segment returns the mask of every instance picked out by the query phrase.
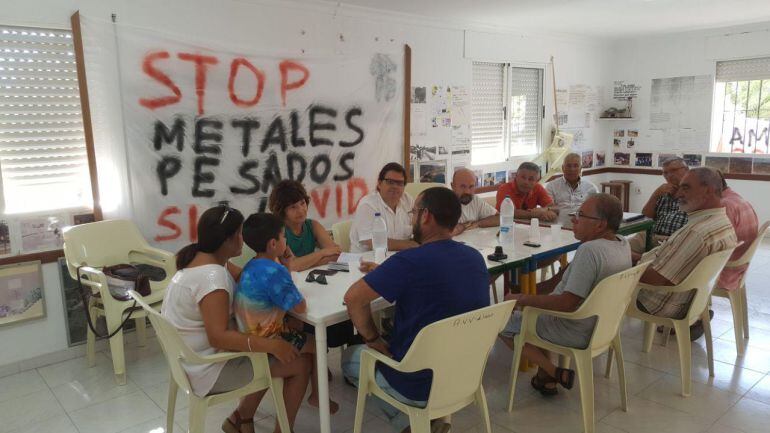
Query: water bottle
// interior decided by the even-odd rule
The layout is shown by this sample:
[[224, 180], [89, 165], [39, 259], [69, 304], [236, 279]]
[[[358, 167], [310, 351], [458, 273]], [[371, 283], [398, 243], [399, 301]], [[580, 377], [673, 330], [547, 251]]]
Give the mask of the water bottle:
[[499, 242], [505, 251], [513, 251], [514, 247], [514, 205], [509, 196], [506, 196], [501, 205], [500, 210], [500, 231]]
[[375, 262], [379, 264], [385, 260], [387, 249], [387, 242], [388, 236], [387, 229], [387, 225], [383, 216], [379, 213], [375, 213], [375, 217], [372, 228], [372, 244], [375, 255]]

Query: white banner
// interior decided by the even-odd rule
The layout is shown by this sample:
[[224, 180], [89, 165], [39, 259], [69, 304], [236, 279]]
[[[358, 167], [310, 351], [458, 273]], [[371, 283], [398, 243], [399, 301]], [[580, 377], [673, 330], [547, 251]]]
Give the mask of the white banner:
[[390, 161], [402, 162], [403, 98], [403, 53], [370, 53], [354, 57], [305, 58], [259, 54], [200, 46], [175, 40], [158, 33], [119, 25], [116, 30], [125, 133], [133, 215], [146, 238], [164, 249], [173, 250], [195, 239], [195, 226], [200, 212], [222, 200], [246, 214], [265, 209], [271, 189], [279, 180], [290, 178], [302, 181], [311, 196], [310, 215], [328, 227], [334, 222], [351, 218], [359, 199], [373, 188], [380, 167]]

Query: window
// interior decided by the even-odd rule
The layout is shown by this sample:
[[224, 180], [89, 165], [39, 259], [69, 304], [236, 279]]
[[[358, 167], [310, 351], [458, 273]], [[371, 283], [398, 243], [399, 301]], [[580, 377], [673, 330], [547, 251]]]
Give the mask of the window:
[[543, 69], [518, 67], [503, 63], [473, 62], [472, 125], [472, 164], [476, 165], [502, 162], [513, 156], [537, 154], [539, 152], [542, 134], [543, 102]]
[[91, 207], [92, 203], [76, 68], [72, 36], [70, 31], [0, 26], [0, 149], [0, 165], [4, 213], [13, 214], [61, 209]]
[[711, 152], [757, 154], [770, 154], [770, 57], [744, 60], [717, 62], [714, 104], [712, 119]]

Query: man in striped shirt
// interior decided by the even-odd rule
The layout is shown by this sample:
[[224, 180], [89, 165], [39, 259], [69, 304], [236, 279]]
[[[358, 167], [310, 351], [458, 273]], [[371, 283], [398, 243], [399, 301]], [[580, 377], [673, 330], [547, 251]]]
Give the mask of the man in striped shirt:
[[[644, 254], [640, 261], [652, 260], [652, 264], [647, 268], [640, 281], [647, 284], [658, 286], [672, 286], [680, 284], [703, 258], [711, 254], [737, 246], [737, 237], [721, 201], [722, 182], [718, 172], [710, 168], [701, 167], [690, 170], [681, 181], [676, 195], [680, 208], [689, 215], [687, 224], [675, 232], [658, 247]], [[657, 292], [641, 289], [637, 299], [637, 304], [640, 309], [654, 315], [679, 319], [685, 317], [694, 292], [669, 293]], [[697, 339], [702, 333], [702, 328], [695, 324], [691, 330], [691, 339]]]

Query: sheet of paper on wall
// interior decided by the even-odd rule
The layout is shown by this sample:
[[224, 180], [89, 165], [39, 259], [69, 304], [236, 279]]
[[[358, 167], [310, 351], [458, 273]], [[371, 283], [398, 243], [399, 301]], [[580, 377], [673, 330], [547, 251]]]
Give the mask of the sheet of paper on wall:
[[556, 89], [556, 102], [558, 110], [558, 116], [555, 120], [559, 127], [567, 126], [568, 123], [569, 97], [568, 89]]
[[625, 101], [629, 98], [637, 98], [640, 90], [641, 86], [634, 83], [623, 80], [617, 80], [613, 82], [613, 99], [620, 101]]
[[651, 83], [650, 128], [663, 131], [663, 144], [670, 149], [683, 149], [705, 151], [707, 147], [707, 134], [709, 130], [712, 84], [711, 76], [703, 75], [701, 76], [689, 76], [653, 79]]
[[11, 241], [12, 243], [11, 236], [9, 226], [7, 220], [0, 220], [0, 256], [9, 255], [12, 251]]
[[451, 126], [451, 109], [450, 105], [451, 101], [451, 91], [450, 87], [446, 86], [432, 85], [430, 94], [431, 106], [431, 126], [434, 128], [447, 128]]
[[47, 217], [34, 217], [22, 219], [19, 222], [22, 247], [22, 251], [26, 252], [56, 250], [62, 248], [63, 243], [62, 230], [65, 224], [64, 219], [60, 216], [51, 216]]
[[410, 134], [414, 137], [425, 137], [427, 134], [427, 127], [428, 121], [426, 104], [418, 104], [412, 103], [410, 106]]
[[453, 127], [464, 125], [469, 125], [471, 116], [470, 109], [470, 100], [467, 87], [465, 86], [451, 86], [451, 123]]

